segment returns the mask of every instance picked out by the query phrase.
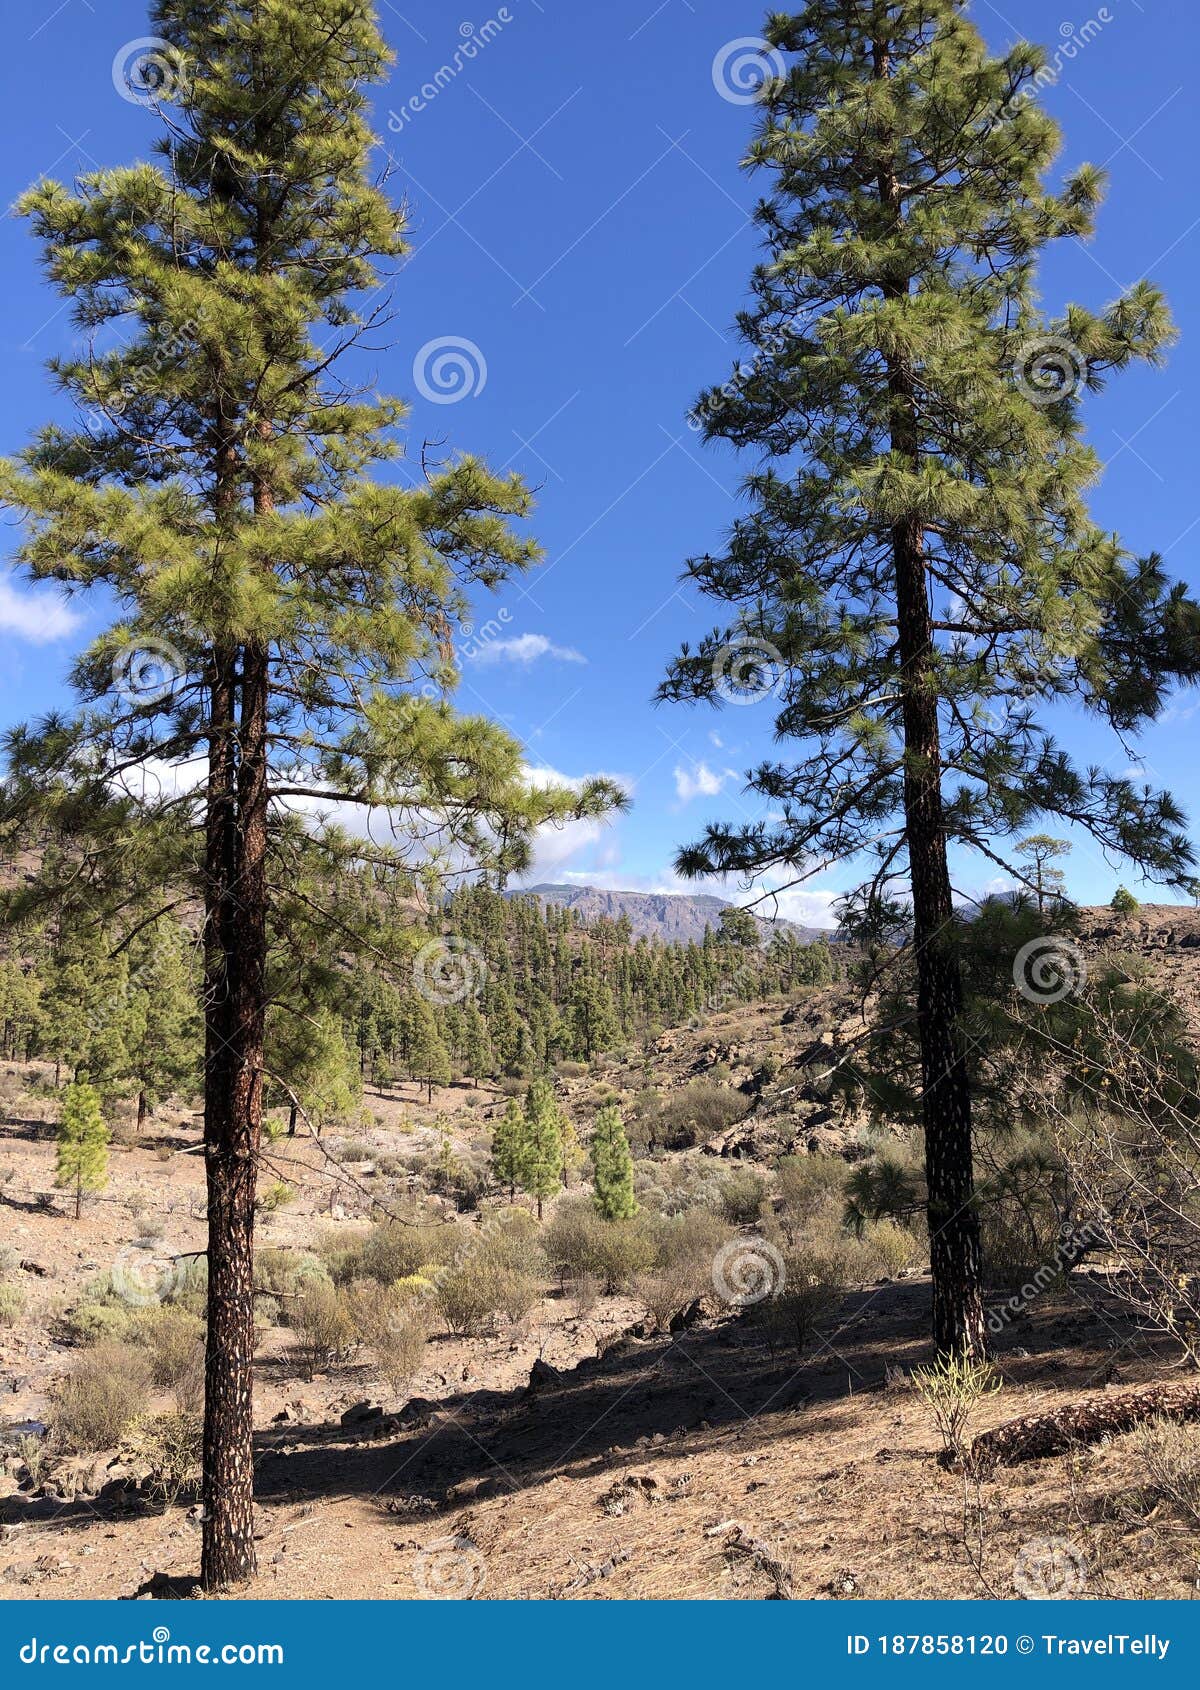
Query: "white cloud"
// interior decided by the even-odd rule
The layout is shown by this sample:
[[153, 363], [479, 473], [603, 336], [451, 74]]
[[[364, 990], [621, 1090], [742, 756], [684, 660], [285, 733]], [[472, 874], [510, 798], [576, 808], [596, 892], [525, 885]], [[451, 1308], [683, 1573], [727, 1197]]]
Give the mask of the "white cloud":
[[82, 618], [58, 592], [21, 591], [13, 583], [11, 577], [0, 575], [0, 629], [34, 644], [46, 644], [69, 637], [80, 627]]
[[[570, 879], [564, 866], [587, 852], [594, 850], [596, 861], [612, 861], [616, 847], [610, 839], [600, 843], [617, 822], [617, 816], [611, 818], [571, 820], [560, 825], [548, 824], [539, 829], [534, 840], [532, 867], [522, 879], [529, 884]], [[536, 788], [557, 787], [578, 790], [587, 778], [609, 778], [628, 792], [630, 783], [620, 775], [595, 775], [578, 779], [566, 776], [551, 767], [526, 767], [524, 772], [530, 784]], [[588, 871], [582, 871], [582, 880], [588, 884]]]
[[512, 662], [528, 666], [546, 656], [561, 662], [586, 664], [587, 659], [575, 649], [556, 645], [543, 635], [530, 633], [507, 639], [496, 639], [480, 644], [478, 650], [473, 653], [473, 661], [482, 664]]
[[675, 768], [674, 775], [677, 798], [685, 804], [698, 796], [710, 797], [718, 795], [732, 772], [715, 773], [705, 762], [693, 764], [690, 768], [680, 765]]

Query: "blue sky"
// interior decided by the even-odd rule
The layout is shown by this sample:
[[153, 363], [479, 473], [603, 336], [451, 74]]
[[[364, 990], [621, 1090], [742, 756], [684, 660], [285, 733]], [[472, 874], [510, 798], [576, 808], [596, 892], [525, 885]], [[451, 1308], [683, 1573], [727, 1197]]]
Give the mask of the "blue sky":
[[[462, 705], [497, 715], [526, 743], [530, 764], [572, 778], [603, 771], [624, 780], [635, 800], [630, 814], [605, 830], [577, 829], [544, 843], [538, 877], [634, 887], [670, 887], [672, 853], [709, 819], [750, 813], [740, 775], [769, 745], [769, 706], [699, 712], [650, 704], [670, 651], [720, 618], [677, 578], [686, 555], [717, 545], [736, 511], [740, 465], [722, 449], [700, 447], [685, 418], [700, 387], [725, 377], [740, 354], [730, 328], [756, 254], [748, 213], [756, 188], [737, 168], [754, 116], [741, 102], [728, 43], [759, 34], [760, 10], [719, 0], [484, 0], [461, 14], [434, 0], [382, 1], [381, 19], [398, 61], [375, 115], [396, 192], [409, 202], [414, 252], [395, 285], [394, 345], [375, 364], [380, 386], [410, 399], [409, 444], [432, 440], [519, 470], [539, 491], [534, 529], [548, 556], [542, 570], [479, 606], [476, 637], [464, 647]], [[1184, 81], [1200, 47], [1199, 9], [1183, 0], [1084, 0], [1068, 15], [1029, 0], [974, 4], [973, 15], [996, 48], [1024, 35], [1063, 49], [1060, 78], [1046, 102], [1065, 127], [1064, 164], [1105, 164], [1112, 179], [1094, 243], [1057, 252], [1042, 274], [1049, 309], [1073, 297], [1097, 306], [1145, 273], [1166, 290], [1182, 333], [1165, 370], [1132, 372], [1087, 404], [1090, 435], [1108, 466], [1092, 508], [1136, 550], [1163, 550], [1174, 572], [1200, 586], [1200, 505], [1196, 459], [1200, 355], [1200, 197], [1195, 193], [1196, 97]], [[154, 115], [118, 93], [114, 67], [149, 30], [140, 0], [31, 0], [6, 29], [6, 200], [43, 173], [63, 177], [148, 152]], [[67, 313], [42, 281], [29, 231], [10, 217], [0, 227], [5, 295], [0, 450], [13, 451], [58, 405], [42, 366], [71, 341]], [[0, 573], [0, 721], [7, 724], [59, 700], [71, 654], [99, 624], [99, 610], [63, 606]], [[1185, 695], [1137, 747], [1145, 771], [1199, 816], [1195, 699]], [[1054, 727], [1081, 759], [1128, 769], [1130, 756], [1084, 719], [1060, 714]], [[1080, 841], [1068, 872], [1082, 901], [1106, 899], [1126, 872]], [[818, 920], [855, 876], [850, 867], [828, 872], [785, 903], [786, 914]], [[482, 44], [429, 99], [421, 93], [466, 40]], [[973, 892], [990, 883], [987, 864], [960, 863], [956, 879]]]

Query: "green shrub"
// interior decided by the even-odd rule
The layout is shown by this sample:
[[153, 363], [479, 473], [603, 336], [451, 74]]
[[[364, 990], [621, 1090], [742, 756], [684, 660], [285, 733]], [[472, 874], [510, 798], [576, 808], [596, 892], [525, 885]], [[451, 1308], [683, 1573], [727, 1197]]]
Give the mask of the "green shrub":
[[285, 1319], [304, 1291], [314, 1284], [330, 1285], [332, 1281], [326, 1264], [315, 1254], [309, 1251], [287, 1248], [267, 1248], [257, 1251], [255, 1261], [255, 1297], [272, 1297], [283, 1309]]
[[586, 1273], [598, 1278], [609, 1295], [628, 1286], [637, 1274], [651, 1269], [655, 1261], [655, 1244], [644, 1215], [625, 1221], [607, 1221], [598, 1215], [588, 1198], [560, 1198], [542, 1235], [543, 1248], [553, 1270], [558, 1274], [562, 1283]]
[[437, 1275], [434, 1301], [450, 1332], [460, 1336], [478, 1336], [489, 1326], [500, 1306], [499, 1280], [493, 1265], [488, 1262], [481, 1252], [467, 1251], [459, 1263], [440, 1269]]
[[925, 1251], [921, 1240], [907, 1227], [892, 1219], [885, 1219], [866, 1225], [861, 1240], [867, 1259], [876, 1262], [879, 1271], [869, 1277], [894, 1279], [925, 1256]]
[[57, 1392], [51, 1419], [56, 1435], [66, 1447], [83, 1454], [115, 1447], [132, 1421], [146, 1410], [152, 1381], [151, 1361], [144, 1351], [132, 1345], [104, 1339], [82, 1352], [73, 1370]]
[[290, 1324], [294, 1334], [293, 1355], [304, 1376], [309, 1379], [349, 1360], [359, 1342], [355, 1324], [342, 1292], [330, 1283], [314, 1279], [301, 1291], [290, 1317]]
[[990, 1363], [956, 1355], [942, 1358], [926, 1368], [913, 1369], [912, 1377], [913, 1384], [929, 1409], [942, 1441], [945, 1452], [966, 1463], [969, 1453], [971, 1423], [978, 1405], [989, 1395], [1000, 1389], [1001, 1380]]
[[685, 1149], [705, 1142], [745, 1117], [751, 1106], [750, 1100], [728, 1086], [711, 1080], [693, 1082], [664, 1099], [659, 1111], [658, 1133], [667, 1149]]
[[149, 1360], [153, 1385], [156, 1389], [171, 1391], [181, 1412], [203, 1398], [204, 1375], [205, 1322], [182, 1307], [161, 1305], [138, 1311], [130, 1323], [129, 1333], [130, 1341], [144, 1350]]
[[373, 1354], [379, 1372], [394, 1393], [399, 1394], [406, 1390], [421, 1367], [428, 1338], [429, 1312], [426, 1298], [394, 1285], [388, 1287], [368, 1280], [355, 1282], [346, 1292], [346, 1305], [357, 1336]]
[[779, 1190], [788, 1219], [793, 1222], [803, 1222], [833, 1206], [840, 1212], [850, 1171], [846, 1163], [839, 1157], [821, 1153], [783, 1157], [776, 1168]]
[[417, 1275], [423, 1266], [444, 1260], [452, 1247], [456, 1234], [450, 1227], [388, 1219], [377, 1223], [351, 1243], [338, 1242], [325, 1250], [325, 1258], [335, 1283], [344, 1284], [360, 1278], [371, 1278], [385, 1285]]
[[0, 1280], [0, 1328], [13, 1326], [22, 1313], [25, 1300], [22, 1288], [12, 1281]]
[[297, 1193], [293, 1187], [281, 1180], [277, 1180], [258, 1196], [258, 1204], [259, 1210], [265, 1214], [273, 1213], [295, 1201]]
[[763, 1180], [753, 1172], [746, 1170], [729, 1175], [721, 1184], [720, 1193], [721, 1212], [726, 1220], [734, 1225], [753, 1225], [760, 1217], [766, 1195], [766, 1188]]

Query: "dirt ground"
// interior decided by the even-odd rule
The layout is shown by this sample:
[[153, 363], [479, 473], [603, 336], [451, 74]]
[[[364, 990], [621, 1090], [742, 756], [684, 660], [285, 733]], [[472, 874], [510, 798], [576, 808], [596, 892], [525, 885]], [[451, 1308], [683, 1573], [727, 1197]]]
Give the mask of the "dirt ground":
[[[365, 1361], [307, 1381], [297, 1376], [283, 1328], [265, 1332], [257, 1364], [258, 1576], [241, 1595], [275, 1598], [649, 1598], [1194, 1597], [1200, 1588], [1200, 1539], [1149, 1485], [1137, 1434], [1074, 1456], [1031, 1462], [977, 1485], [938, 1464], [939, 1437], [907, 1374], [929, 1358], [929, 1280], [915, 1275], [855, 1290], [807, 1354], [775, 1354], [745, 1317], [711, 1308], [689, 1329], [646, 1336], [642, 1308], [630, 1297], [601, 1298], [583, 1317], [569, 1297], [548, 1293], [523, 1320], [480, 1339], [434, 1337], [410, 1394], [396, 1400]], [[107, 1192], [86, 1202], [78, 1223], [53, 1185], [55, 1103], [39, 1069], [0, 1068], [0, 1243], [14, 1258], [27, 1305], [14, 1326], [0, 1329], [0, 1433], [48, 1419], [52, 1392], [77, 1353], [55, 1338], [54, 1316], [94, 1278], [125, 1262], [134, 1278], [203, 1246], [203, 1169], [195, 1117], [167, 1112], [137, 1143], [113, 1144]], [[36, 1483], [0, 1448], [0, 1598], [189, 1595], [200, 1555], [196, 1506], [163, 1510], [107, 1481], [111, 1455], [84, 1459]], [[282, 1139], [271, 1148], [267, 1178], [286, 1181], [295, 1198], [261, 1220], [260, 1245], [312, 1245], [318, 1233], [358, 1226], [381, 1196], [403, 1199], [405, 1176], [382, 1178], [377, 1162], [389, 1151], [435, 1151], [448, 1121], [456, 1150], [477, 1142], [501, 1093], [457, 1086], [426, 1101], [415, 1087], [368, 1099], [359, 1160], [341, 1161], [338, 1140]], [[995, 1342], [1004, 1388], [983, 1403], [975, 1430], [1075, 1399], [1173, 1376], [1171, 1354], [1134, 1327], [1101, 1271], [1081, 1269], [1068, 1290], [1041, 1295]], [[804, 1017], [782, 1032], [779, 1006], [725, 1018], [691, 1037], [673, 1032], [661, 1058], [670, 1085], [717, 1056], [738, 1071], [740, 1054], [813, 1037]], [[1200, 921], [1187, 910], [1139, 935], [1190, 988], [1200, 974]]]

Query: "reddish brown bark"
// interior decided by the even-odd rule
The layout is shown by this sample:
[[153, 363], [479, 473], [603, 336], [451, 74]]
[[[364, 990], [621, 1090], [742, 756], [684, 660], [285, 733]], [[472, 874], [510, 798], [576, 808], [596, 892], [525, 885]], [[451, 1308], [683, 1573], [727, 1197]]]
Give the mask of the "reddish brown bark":
[[1182, 1422], [1200, 1420], [1200, 1383], [1174, 1383], [1070, 1404], [1046, 1414], [1024, 1416], [974, 1438], [969, 1455], [973, 1468], [982, 1471], [1064, 1453], [1076, 1446], [1094, 1444], [1106, 1437], [1127, 1432], [1156, 1417]]
[[[918, 519], [904, 518], [892, 530], [899, 672], [904, 743], [904, 806], [913, 906], [913, 929], [933, 1299], [933, 1337], [939, 1354], [986, 1354], [979, 1227], [974, 1197], [971, 1093], [962, 1030], [964, 995], [953, 931], [953, 906], [944, 821], [937, 660], [927, 578], [926, 536]], [[900, 357], [888, 360], [892, 450], [917, 475], [922, 461], [912, 373]], [[880, 169], [879, 198], [888, 221], [897, 229], [903, 222], [903, 196], [892, 165]], [[909, 296], [909, 277], [891, 274], [881, 284], [884, 298], [898, 303]], [[887, 45], [875, 45], [874, 72], [880, 80], [891, 74]]]

